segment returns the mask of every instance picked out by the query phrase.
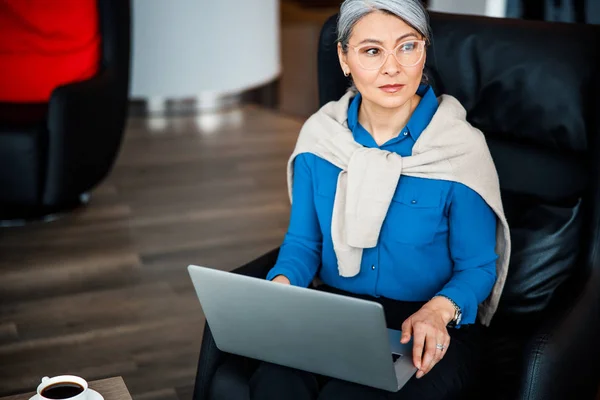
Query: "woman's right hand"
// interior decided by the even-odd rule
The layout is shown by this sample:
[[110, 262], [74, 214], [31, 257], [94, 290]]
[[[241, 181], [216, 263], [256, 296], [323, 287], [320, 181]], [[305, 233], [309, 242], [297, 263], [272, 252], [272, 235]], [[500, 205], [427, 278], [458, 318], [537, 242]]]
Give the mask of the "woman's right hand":
[[283, 275], [277, 275], [276, 277], [271, 280], [274, 282], [290, 285], [291, 284], [288, 278]]

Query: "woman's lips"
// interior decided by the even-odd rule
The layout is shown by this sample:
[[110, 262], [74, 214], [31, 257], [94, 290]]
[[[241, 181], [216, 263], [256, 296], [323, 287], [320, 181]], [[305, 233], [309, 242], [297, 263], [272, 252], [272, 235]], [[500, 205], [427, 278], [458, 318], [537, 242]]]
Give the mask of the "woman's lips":
[[397, 84], [398, 85], [385, 85], [380, 87], [380, 89], [387, 93], [395, 93], [401, 90], [404, 86], [405, 85], [401, 85]]

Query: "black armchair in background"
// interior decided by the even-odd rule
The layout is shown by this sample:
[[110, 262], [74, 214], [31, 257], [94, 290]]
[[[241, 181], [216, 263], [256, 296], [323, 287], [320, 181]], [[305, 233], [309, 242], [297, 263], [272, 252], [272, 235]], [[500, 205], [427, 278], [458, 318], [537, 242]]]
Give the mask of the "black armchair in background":
[[[470, 122], [484, 132], [499, 174], [505, 211], [511, 228], [513, 249], [509, 274], [499, 309], [486, 334], [481, 379], [475, 392], [463, 394], [468, 399], [537, 399], [541, 400], [594, 399], [600, 382], [599, 355], [600, 315], [600, 138], [598, 88], [600, 31], [593, 26], [432, 14], [433, 44], [428, 51], [426, 71], [437, 94], [449, 94], [458, 98], [467, 110]], [[319, 91], [321, 104], [340, 98], [350, 84], [339, 67], [335, 43], [335, 16], [324, 25], [319, 44]], [[208, 399], [215, 370], [226, 357], [238, 357], [219, 352], [206, 324], [198, 368], [194, 399]], [[233, 272], [264, 278], [277, 259], [275, 250]], [[237, 385], [242, 393], [256, 363], [239, 357], [238, 368], [231, 383]]]
[[0, 221], [36, 219], [67, 210], [79, 204], [83, 195], [105, 178], [114, 163], [122, 139], [127, 111], [130, 75], [131, 19], [130, 0], [98, 0], [99, 27], [101, 36], [101, 63], [98, 73], [90, 79], [57, 87], [53, 92], [47, 105], [33, 105], [29, 108], [20, 106], [18, 110], [22, 113], [17, 124], [0, 120]]

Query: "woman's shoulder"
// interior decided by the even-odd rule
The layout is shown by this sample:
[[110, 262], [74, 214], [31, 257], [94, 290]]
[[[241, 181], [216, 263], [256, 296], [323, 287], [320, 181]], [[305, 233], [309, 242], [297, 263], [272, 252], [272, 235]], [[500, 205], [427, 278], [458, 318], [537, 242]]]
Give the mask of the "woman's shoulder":
[[466, 109], [460, 101], [460, 100], [455, 97], [447, 94], [443, 94], [438, 97], [438, 108], [435, 115], [441, 116], [445, 119], [451, 121], [466, 121], [467, 112]]
[[[340, 100], [330, 102], [325, 105], [319, 110], [308, 118], [303, 124], [296, 142], [295, 153], [306, 152], [321, 154], [329, 153], [328, 146], [337, 138], [344, 135], [349, 132], [347, 125], [347, 117], [348, 103], [350, 99], [350, 93], [346, 93]], [[322, 145], [320, 149], [316, 146], [320, 143]]]
[[467, 110], [457, 98], [450, 95], [444, 94], [438, 97], [439, 106], [430, 124], [429, 128], [439, 135], [443, 133], [446, 138], [453, 138], [462, 140], [467, 139], [475, 140], [481, 144], [485, 144], [485, 139], [482, 132], [467, 120]]
[[418, 139], [413, 150], [413, 154], [419, 154], [434, 150], [440, 153], [443, 158], [455, 158], [459, 155], [484, 155], [489, 153], [489, 150], [486, 139], [482, 131], [472, 125], [466, 118], [467, 112], [461, 103], [455, 97], [447, 95], [443, 95], [439, 97], [439, 107], [428, 126]]
[[357, 92], [350, 89], [339, 99], [330, 101], [323, 105], [304, 122], [302, 129], [312, 128], [314, 126], [323, 123], [325, 119], [332, 123], [342, 124], [346, 121], [348, 109], [351, 100], [356, 96]]

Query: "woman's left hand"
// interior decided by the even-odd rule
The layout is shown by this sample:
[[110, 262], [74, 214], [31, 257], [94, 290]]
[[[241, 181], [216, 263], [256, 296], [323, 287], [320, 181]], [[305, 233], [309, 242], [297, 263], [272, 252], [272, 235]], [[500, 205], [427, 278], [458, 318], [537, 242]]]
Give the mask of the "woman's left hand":
[[[414, 336], [413, 345], [413, 363], [418, 370], [415, 377], [420, 378], [430, 371], [444, 356], [450, 344], [450, 337], [446, 327], [452, 319], [454, 315], [454, 308], [451, 302], [443, 297], [434, 297], [419, 310], [404, 321], [402, 325], [402, 332], [401, 343], [405, 344], [409, 342], [412, 334]], [[437, 348], [438, 343], [444, 346], [443, 350]]]

